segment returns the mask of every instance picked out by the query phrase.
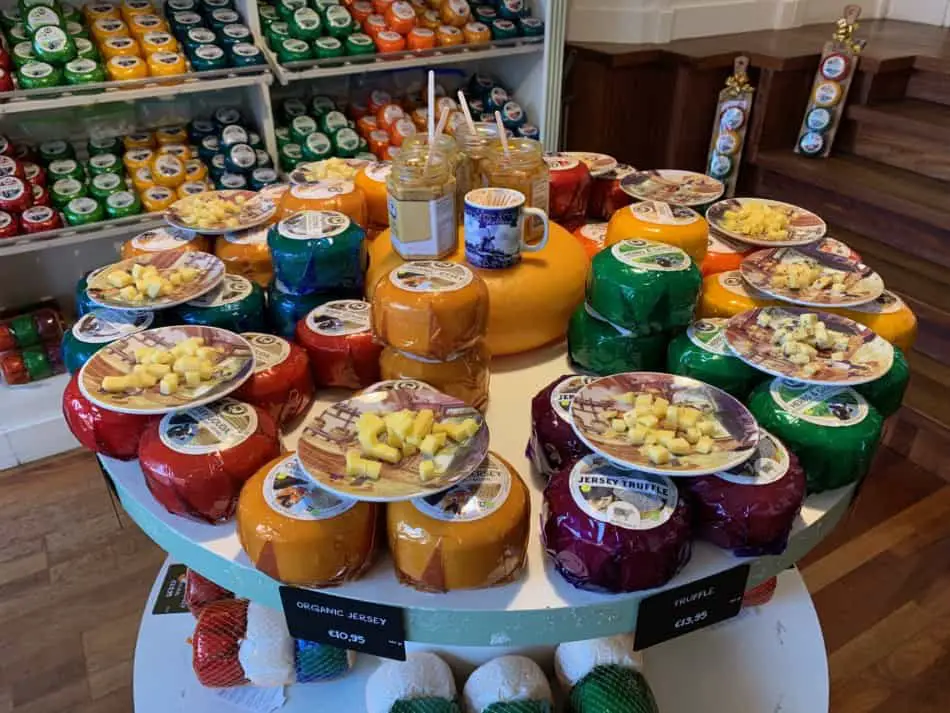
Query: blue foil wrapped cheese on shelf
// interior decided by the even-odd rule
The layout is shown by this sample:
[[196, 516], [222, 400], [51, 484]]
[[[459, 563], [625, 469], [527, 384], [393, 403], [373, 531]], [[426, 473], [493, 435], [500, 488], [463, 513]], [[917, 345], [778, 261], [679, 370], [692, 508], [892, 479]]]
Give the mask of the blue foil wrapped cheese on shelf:
[[87, 312], [64, 334], [61, 347], [64, 365], [71, 374], [76, 372], [99, 350], [113, 342], [153, 326], [154, 312], [120, 311], [102, 308], [97, 308]]

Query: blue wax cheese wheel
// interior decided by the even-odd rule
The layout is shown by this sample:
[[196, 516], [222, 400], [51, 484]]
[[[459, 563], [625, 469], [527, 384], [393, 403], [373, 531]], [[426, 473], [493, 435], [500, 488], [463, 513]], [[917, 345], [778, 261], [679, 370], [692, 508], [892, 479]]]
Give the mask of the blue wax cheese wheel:
[[228, 273], [216, 288], [198, 298], [176, 308], [174, 313], [179, 323], [223, 328], [237, 333], [265, 331], [265, 307], [263, 290], [255, 283], [240, 275]]
[[328, 302], [343, 299], [361, 299], [362, 291], [316, 292], [305, 294], [296, 294], [287, 290], [278, 280], [274, 280], [267, 289], [267, 318], [272, 332], [290, 340], [294, 340], [297, 323], [314, 309]]
[[569, 710], [574, 713], [658, 713], [658, 707], [652, 692], [642, 673], [643, 667], [642, 657], [633, 651], [633, 636], [628, 633], [615, 636], [560, 644], [555, 653], [555, 672], [563, 690], [568, 694]]
[[776, 435], [798, 458], [805, 472], [810, 494], [840, 487], [857, 481], [867, 475], [880, 440], [883, 420], [879, 412], [859, 393], [851, 387], [808, 384], [780, 378], [762, 383], [751, 392], [747, 405], [761, 427]]
[[362, 291], [366, 263], [365, 232], [345, 214], [337, 211], [319, 211], [305, 210], [293, 214], [272, 227], [268, 234], [268, 245], [271, 251], [276, 277], [287, 291], [297, 294], [305, 294], [324, 291]]
[[404, 662], [384, 660], [371, 675], [366, 684], [366, 713], [461, 713], [456, 703], [457, 691], [453, 674], [446, 662], [435, 654], [427, 652], [409, 652]]
[[496, 658], [478, 667], [469, 677], [463, 689], [463, 696], [466, 713], [551, 713], [554, 709], [552, 691], [546, 676], [537, 663], [525, 656], [509, 655]]
[[876, 408], [885, 419], [897, 412], [901, 405], [910, 377], [910, 371], [908, 363], [903, 351], [895, 345], [893, 363], [889, 371], [882, 377], [874, 381], [856, 386], [855, 390], [867, 399], [870, 404]]
[[755, 386], [767, 377], [735, 356], [725, 341], [724, 329], [728, 320], [724, 318], [703, 318], [692, 323], [686, 331], [677, 336], [670, 342], [666, 358], [666, 372], [673, 374], [690, 377], [720, 388], [743, 402]]
[[76, 284], [74, 294], [77, 316], [81, 317], [93, 310], [100, 307], [91, 300], [86, 290], [88, 281], [92, 277], [104, 268], [99, 268], [88, 273], [79, 279]]
[[122, 311], [100, 308], [96, 308], [83, 314], [64, 335], [61, 346], [63, 362], [70, 374], [79, 370], [97, 351], [115, 341], [152, 327], [154, 320], [154, 313], [145, 311]]
[[586, 291], [587, 304], [603, 318], [640, 336], [685, 328], [691, 322], [702, 282], [699, 269], [684, 251], [668, 244], [637, 239], [621, 241], [595, 255], [589, 272]]
[[609, 322], [591, 308], [588, 304], [584, 303], [575, 310], [570, 319], [567, 333], [569, 357], [575, 366], [598, 375], [607, 375], [630, 371], [662, 371], [666, 356], [669, 334], [661, 331], [639, 337], [629, 330]]
[[290, 635], [283, 612], [254, 602], [249, 602], [247, 608], [246, 629], [238, 649], [238, 660], [251, 686], [271, 687], [289, 685], [295, 683], [295, 649], [294, 640]]

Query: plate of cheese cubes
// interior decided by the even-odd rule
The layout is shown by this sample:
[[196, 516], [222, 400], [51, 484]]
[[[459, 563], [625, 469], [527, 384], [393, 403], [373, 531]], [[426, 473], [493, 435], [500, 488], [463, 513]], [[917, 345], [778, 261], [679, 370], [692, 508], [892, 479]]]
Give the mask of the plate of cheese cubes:
[[165, 219], [171, 225], [181, 229], [214, 235], [244, 230], [260, 225], [270, 220], [276, 212], [276, 204], [267, 193], [258, 193], [248, 190], [220, 190], [218, 191], [206, 191], [180, 199], [170, 206], [165, 213]]
[[254, 358], [251, 345], [240, 335], [221, 328], [195, 325], [178, 325], [145, 330], [105, 346], [83, 365], [78, 378], [80, 390], [93, 403], [107, 410], [136, 415], [162, 414], [206, 404], [221, 398], [240, 387], [253, 374]]
[[893, 346], [867, 327], [843, 316], [796, 307], [761, 307], [743, 312], [729, 319], [724, 331], [728, 345], [739, 359], [766, 373], [808, 383], [848, 386], [869, 382], [885, 376], [893, 364]]
[[809, 246], [776, 248], [754, 252], [743, 259], [739, 269], [746, 281], [761, 292], [793, 304], [817, 307], [851, 307], [874, 301], [884, 292], [884, 283], [881, 277], [868, 266], [847, 257], [830, 253], [813, 244]]
[[629, 372], [596, 379], [577, 392], [571, 405], [572, 424], [579, 437], [594, 451], [622, 467], [671, 476], [698, 476], [726, 470], [743, 463], [753, 454], [759, 438], [759, 430], [755, 419], [742, 403], [724, 391], [700, 381], [686, 377], [654, 372]]
[[304, 469], [326, 489], [339, 495], [368, 501], [395, 502], [433, 494], [451, 487], [473, 473], [488, 455], [489, 429], [481, 413], [459, 400], [435, 390], [422, 389], [371, 389], [329, 407], [306, 424], [298, 444], [298, 457]]
[[170, 308], [198, 298], [218, 286], [224, 278], [225, 266], [219, 258], [208, 253], [173, 249], [135, 256], [101, 268], [89, 276], [86, 291], [90, 300], [98, 305], [119, 310], [154, 310]]
[[806, 245], [821, 239], [826, 234], [827, 226], [819, 216], [798, 206], [768, 199], [743, 197], [722, 200], [709, 207], [705, 217], [712, 229], [729, 237], [748, 244], [771, 247]]

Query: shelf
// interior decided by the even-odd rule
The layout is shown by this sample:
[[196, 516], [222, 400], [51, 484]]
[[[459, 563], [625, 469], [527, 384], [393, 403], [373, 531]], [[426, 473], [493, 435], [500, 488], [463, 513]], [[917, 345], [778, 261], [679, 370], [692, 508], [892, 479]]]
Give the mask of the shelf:
[[[747, 609], [730, 621], [644, 651], [645, 671], [662, 713], [731, 713], [741, 711], [796, 713], [828, 713], [829, 697], [827, 660], [819, 623], [806, 588], [796, 569], [781, 573], [774, 599], [764, 606]], [[199, 685], [191, 667], [191, 647], [186, 643], [194, 628], [194, 619], [189, 613], [156, 615], [151, 612], [169, 560], [160, 572], [146, 606], [137, 641], [133, 673], [134, 710], [138, 713], [163, 713], [186, 710], [190, 713], [245, 713], [249, 710], [227, 703], [219, 692]], [[286, 702], [280, 713], [364, 713], [365, 681], [378, 665], [378, 659], [361, 655], [351, 673], [338, 681], [286, 687]], [[453, 663], [459, 686], [475, 664], [512, 651], [502, 650], [468, 652], [462, 649], [436, 650]], [[551, 650], [530, 652], [536, 660], [550, 670]]]
[[68, 226], [58, 229], [0, 240], [0, 257], [98, 240], [131, 236], [131, 234], [157, 228], [166, 225], [162, 215], [157, 213], [144, 213], [137, 215], [80, 226]]
[[62, 416], [62, 394], [70, 378], [70, 374], [62, 374], [30, 384], [19, 386], [9, 386], [0, 382], [0, 403], [4, 404], [0, 412], [0, 470], [79, 447], [79, 443], [71, 434]]
[[[519, 581], [498, 588], [433, 594], [423, 593], [397, 583], [389, 555], [384, 555], [361, 579], [329, 590], [332, 594], [404, 607], [408, 641], [463, 646], [540, 645], [610, 635], [635, 629], [638, 601], [654, 591], [622, 595], [607, 595], [577, 590], [561, 578], [543, 553], [538, 525], [542, 483], [532, 473], [524, 451], [530, 433], [530, 401], [537, 392], [560, 375], [570, 372], [563, 345], [492, 361], [492, 399], [486, 416], [491, 430], [491, 449], [510, 462], [528, 483], [532, 499], [532, 521], [527, 570]], [[233, 522], [214, 526], [169, 514], [150, 494], [137, 461], [124, 462], [103, 458], [103, 465], [111, 475], [126, 511], [153, 540], [178, 560], [240, 595], [280, 609], [279, 583], [254, 568], [239, 545]], [[705, 543], [695, 543], [692, 560], [669, 585], [676, 586], [749, 562], [752, 566], [750, 588], [792, 565], [827, 535], [846, 511], [854, 492], [853, 485], [807, 499], [785, 554], [746, 561]], [[302, 424], [285, 438], [286, 447], [293, 449]], [[317, 412], [332, 401], [325, 395], [312, 408]]]

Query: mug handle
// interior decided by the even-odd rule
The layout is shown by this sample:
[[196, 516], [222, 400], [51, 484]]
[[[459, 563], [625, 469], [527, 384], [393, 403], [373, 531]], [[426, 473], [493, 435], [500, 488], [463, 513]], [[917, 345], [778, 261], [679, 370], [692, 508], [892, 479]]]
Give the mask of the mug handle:
[[542, 209], [527, 206], [523, 208], [524, 216], [535, 216], [542, 220], [543, 224], [543, 235], [541, 240], [536, 243], [530, 245], [522, 236], [522, 251], [527, 252], [535, 252], [541, 250], [546, 246], [549, 236], [549, 219], [547, 214]]

